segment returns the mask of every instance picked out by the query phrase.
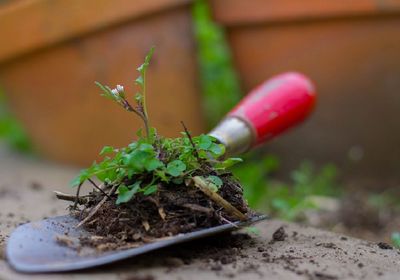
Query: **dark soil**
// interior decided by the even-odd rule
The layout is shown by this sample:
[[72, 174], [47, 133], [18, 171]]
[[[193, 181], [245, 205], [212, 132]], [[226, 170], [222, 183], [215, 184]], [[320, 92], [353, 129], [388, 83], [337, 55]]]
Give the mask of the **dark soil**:
[[[137, 195], [128, 203], [116, 205], [117, 195], [113, 195], [102, 206], [91, 219], [84, 224], [85, 229], [92, 234], [92, 238], [83, 238], [80, 244], [94, 247], [100, 250], [109, 250], [119, 248], [129, 247], [151, 242], [157, 239], [176, 235], [180, 233], [186, 233], [237, 221], [236, 217], [233, 217], [196, 187], [183, 185], [168, 186], [159, 185], [158, 190], [155, 194], [147, 196], [141, 194]], [[224, 184], [217, 193], [244, 214], [251, 215], [250, 211], [243, 199], [243, 191], [241, 186], [229, 173], [222, 177]], [[100, 192], [92, 192], [88, 203], [80, 211], [72, 210], [73, 215], [82, 220], [88, 216], [91, 209], [97, 205], [104, 197]]]
[[283, 227], [281, 227], [277, 229], [273, 234], [273, 241], [284, 241], [286, 239], [287, 235]]
[[380, 242], [379, 241], [378, 246], [380, 249], [388, 250], [392, 250], [393, 248], [394, 247], [384, 242]]

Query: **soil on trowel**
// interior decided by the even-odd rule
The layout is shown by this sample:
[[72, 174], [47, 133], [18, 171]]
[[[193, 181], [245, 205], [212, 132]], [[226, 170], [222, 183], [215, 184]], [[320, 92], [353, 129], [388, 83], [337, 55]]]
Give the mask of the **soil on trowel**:
[[[127, 203], [116, 205], [117, 194], [112, 195], [97, 211], [94, 215], [82, 225], [92, 235], [89, 237], [82, 237], [80, 241], [81, 245], [93, 247], [101, 251], [130, 248], [182, 233], [186, 233], [238, 221], [231, 215], [197, 188], [183, 184], [170, 186], [158, 185], [158, 191], [154, 194], [147, 196], [140, 193]], [[241, 212], [245, 214], [250, 218], [254, 213], [248, 207], [243, 198], [243, 190], [238, 181], [229, 173], [221, 176], [224, 183], [217, 193]], [[81, 221], [88, 217], [91, 211], [104, 197], [101, 192], [91, 192], [88, 202], [80, 210], [71, 210], [71, 213]]]

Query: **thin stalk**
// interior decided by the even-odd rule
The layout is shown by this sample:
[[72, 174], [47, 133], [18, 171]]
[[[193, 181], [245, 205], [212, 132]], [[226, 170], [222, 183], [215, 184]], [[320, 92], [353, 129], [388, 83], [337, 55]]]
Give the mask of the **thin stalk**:
[[143, 119], [146, 131], [146, 137], [149, 138], [150, 136], [149, 120], [147, 111], [146, 94], [146, 70], [143, 74], [143, 85], [142, 92], [143, 90], [142, 97], [142, 101], [143, 115]]

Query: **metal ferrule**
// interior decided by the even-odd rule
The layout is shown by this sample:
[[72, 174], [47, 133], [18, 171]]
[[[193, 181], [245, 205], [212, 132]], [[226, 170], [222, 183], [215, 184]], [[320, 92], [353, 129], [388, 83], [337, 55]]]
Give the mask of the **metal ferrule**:
[[220, 122], [209, 134], [209, 135], [214, 137], [221, 143], [225, 146], [226, 150], [225, 156], [231, 156], [243, 153], [249, 150], [254, 142], [255, 138], [255, 135], [250, 125], [249, 125], [244, 121], [236, 117], [227, 117]]

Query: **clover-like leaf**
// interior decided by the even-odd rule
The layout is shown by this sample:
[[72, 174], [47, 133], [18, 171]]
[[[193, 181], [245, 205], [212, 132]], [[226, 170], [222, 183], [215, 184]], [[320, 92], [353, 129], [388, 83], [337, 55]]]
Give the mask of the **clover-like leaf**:
[[174, 177], [178, 177], [182, 172], [186, 170], [186, 164], [180, 160], [175, 160], [169, 163], [168, 162], [167, 169], [167, 173]]
[[110, 146], [104, 146], [101, 151], [100, 154], [102, 156], [106, 154], [108, 154], [114, 152], [114, 148]]
[[215, 157], [219, 157], [223, 155], [225, 152], [225, 146], [221, 144], [213, 143], [212, 143], [208, 150], [213, 153]]
[[158, 188], [159, 187], [155, 184], [153, 185], [148, 186], [144, 189], [143, 190], [143, 194], [145, 195], [149, 195], [154, 193], [157, 192]]
[[130, 201], [139, 190], [140, 188], [140, 181], [137, 182], [129, 188], [126, 186], [122, 184], [118, 187], [118, 197], [116, 203], [118, 205], [122, 203], [126, 203]]
[[145, 169], [150, 172], [155, 170], [156, 169], [164, 166], [163, 162], [162, 162], [156, 158], [152, 158], [145, 162]]
[[209, 149], [212, 144], [212, 138], [210, 136], [206, 135], [202, 135], [198, 137], [198, 147], [201, 149], [205, 150]]
[[217, 186], [218, 190], [223, 184], [223, 182], [221, 178], [217, 176], [213, 175], [211, 175], [206, 178], [207, 181], [212, 183], [216, 186]]

